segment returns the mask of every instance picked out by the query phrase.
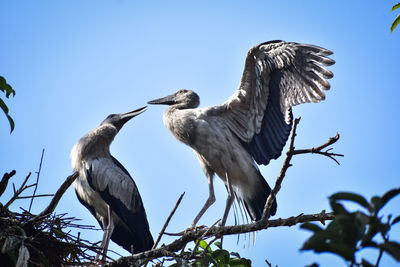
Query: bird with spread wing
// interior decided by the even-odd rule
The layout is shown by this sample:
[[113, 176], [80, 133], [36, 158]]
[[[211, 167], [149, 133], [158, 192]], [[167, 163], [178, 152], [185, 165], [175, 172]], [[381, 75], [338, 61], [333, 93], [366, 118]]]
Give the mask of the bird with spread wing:
[[[182, 89], [171, 95], [150, 101], [147, 103], [169, 105], [163, 116], [163, 121], [166, 126], [177, 139], [192, 148], [198, 159], [208, 180], [209, 188], [209, 197], [191, 225], [193, 228], [208, 208], [215, 202], [213, 179], [215, 173], [223, 180], [228, 192], [225, 209], [221, 224], [225, 225], [231, 206], [235, 198], [239, 204], [244, 206], [248, 214], [253, 221], [259, 220], [262, 216], [264, 206], [271, 189], [259, 170], [257, 164], [267, 165], [271, 159], [278, 159], [292, 129], [292, 107], [299, 104], [310, 102], [319, 102], [325, 99], [325, 90], [331, 89], [327, 79], [333, 78], [333, 73], [325, 67], [336, 63], [329, 56], [333, 53], [326, 49], [313, 45], [279, 41], [270, 41], [252, 47], [248, 52], [245, 62], [243, 74], [237, 91], [226, 101], [221, 105], [202, 108], [198, 108], [200, 102], [197, 94], [190, 90]], [[271, 207], [270, 214], [275, 215], [277, 207], [276, 200]]]

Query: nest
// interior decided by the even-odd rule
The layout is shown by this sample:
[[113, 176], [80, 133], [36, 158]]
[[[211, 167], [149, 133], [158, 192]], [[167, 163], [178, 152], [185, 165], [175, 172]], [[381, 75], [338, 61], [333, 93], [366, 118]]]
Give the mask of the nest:
[[[61, 214], [49, 213], [35, 215], [26, 210], [21, 208], [22, 212], [14, 212], [9, 210], [9, 205], [17, 199], [26, 198], [30, 197], [21, 197], [20, 194], [29, 187], [37, 185], [26, 185], [30, 175], [30, 173], [17, 191], [14, 186], [14, 196], [4, 205], [0, 202], [0, 260], [1, 266], [64, 266], [87, 265], [94, 260], [93, 256], [100, 248], [89, 241], [81, 239], [79, 230], [96, 229], [92, 226], [77, 224], [79, 220], [73, 217], [68, 217], [66, 213]], [[0, 195], [3, 193], [7, 186], [9, 178], [15, 174], [15, 171], [4, 175], [0, 183]], [[79, 232], [76, 236], [70, 232]], [[34, 195], [29, 198], [39, 197]]]
[[73, 265], [81, 265], [93, 259], [91, 251], [96, 251], [97, 247], [92, 244], [88, 241], [80, 239], [79, 235], [75, 236], [70, 233], [71, 228], [85, 229], [92, 228], [91, 226], [80, 225], [75, 223], [78, 219], [71, 217], [66, 217], [66, 214], [53, 214], [43, 219], [39, 222], [31, 222], [34, 215], [26, 211], [19, 213], [11, 212], [0, 204], [0, 249], [1, 247], [0, 260], [3, 266], [50, 266]]

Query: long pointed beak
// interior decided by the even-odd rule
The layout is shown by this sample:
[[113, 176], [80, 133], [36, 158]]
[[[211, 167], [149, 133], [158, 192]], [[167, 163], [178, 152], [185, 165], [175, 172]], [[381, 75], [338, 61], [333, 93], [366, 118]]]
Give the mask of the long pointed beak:
[[168, 96], [152, 100], [147, 102], [149, 104], [159, 104], [168, 105], [172, 105], [176, 103], [175, 99], [175, 95], [173, 93], [172, 95], [168, 95]]
[[134, 117], [139, 115], [145, 111], [146, 111], [147, 106], [143, 106], [145, 107], [142, 107], [138, 109], [128, 112], [121, 114], [121, 119], [126, 120], [125, 122]]

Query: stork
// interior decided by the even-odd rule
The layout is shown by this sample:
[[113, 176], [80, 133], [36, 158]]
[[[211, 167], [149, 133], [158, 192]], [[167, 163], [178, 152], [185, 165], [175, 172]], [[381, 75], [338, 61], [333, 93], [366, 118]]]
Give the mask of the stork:
[[[204, 205], [192, 223], [190, 227], [194, 227], [205, 212], [215, 201], [213, 182], [213, 177], [215, 173], [222, 179], [228, 192], [225, 210], [222, 218], [221, 225], [225, 225], [231, 206], [235, 198], [239, 204], [244, 206], [252, 221], [259, 220], [262, 216], [264, 206], [271, 189], [259, 170], [257, 164], [267, 165], [271, 159], [276, 159], [280, 156], [292, 127], [292, 106], [308, 102], [319, 102], [325, 99], [324, 90], [330, 89], [330, 85], [326, 79], [333, 78], [333, 73], [325, 67], [332, 65], [336, 62], [328, 57], [333, 52], [317, 46], [276, 40], [262, 43], [253, 47], [248, 51], [242, 76], [238, 90], [226, 101], [220, 105], [203, 108], [198, 108], [200, 102], [197, 94], [190, 90], [182, 89], [171, 95], [150, 101], [147, 103], [169, 105], [163, 116], [163, 121], [165, 125], [178, 140], [191, 147], [196, 155], [208, 180], [209, 188], [209, 196]], [[275, 200], [270, 211], [270, 215], [275, 215], [277, 206]]]
[[146, 106], [126, 113], [109, 115], [99, 126], [80, 139], [74, 146], [71, 153], [72, 167], [80, 175], [74, 183], [75, 191], [79, 201], [88, 209], [97, 220], [104, 231], [103, 238], [101, 244], [101, 250], [96, 256], [96, 261], [102, 253], [102, 262], [105, 261], [110, 238], [115, 242], [131, 253], [138, 253], [151, 249], [154, 243], [150, 232], [145, 210], [137, 186], [128, 172], [121, 163], [110, 154], [110, 145], [114, 138], [125, 123], [134, 117], [145, 111]]

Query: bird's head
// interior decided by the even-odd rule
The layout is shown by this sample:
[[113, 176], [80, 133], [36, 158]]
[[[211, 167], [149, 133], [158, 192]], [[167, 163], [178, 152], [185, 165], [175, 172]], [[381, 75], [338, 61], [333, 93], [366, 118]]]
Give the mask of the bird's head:
[[114, 126], [117, 130], [118, 131], [122, 128], [124, 124], [134, 117], [142, 113], [146, 110], [147, 106], [145, 106], [140, 108], [129, 112], [117, 114], [112, 114], [107, 117], [100, 125], [102, 126], [103, 125], [110, 124]]
[[200, 102], [199, 96], [194, 92], [195, 91], [185, 89], [181, 89], [179, 90], [173, 94], [169, 95], [165, 97], [159, 98], [148, 102], [148, 104], [154, 104], [173, 105], [178, 105], [183, 108], [195, 108], [199, 106]]

